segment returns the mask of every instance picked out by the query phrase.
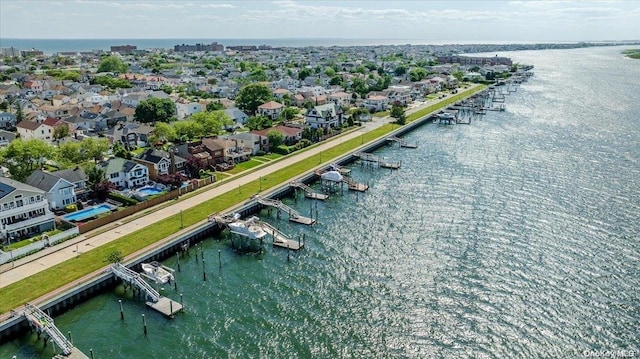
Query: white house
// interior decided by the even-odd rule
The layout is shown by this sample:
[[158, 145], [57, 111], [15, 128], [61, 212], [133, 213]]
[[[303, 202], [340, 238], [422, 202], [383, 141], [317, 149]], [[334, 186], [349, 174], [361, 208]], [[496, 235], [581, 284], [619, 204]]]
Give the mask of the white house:
[[388, 108], [389, 100], [386, 96], [378, 95], [372, 95], [374, 96], [369, 96], [365, 99], [364, 104], [365, 108], [375, 111], [375, 112], [384, 111]]
[[49, 209], [49, 204], [45, 197], [45, 192], [35, 187], [8, 178], [0, 177], [0, 237], [5, 241], [32, 236], [54, 228], [54, 216]]
[[16, 125], [17, 131], [20, 136], [22, 140], [37, 139], [43, 140], [48, 142], [52, 141], [53, 137], [53, 132], [54, 128], [46, 124], [33, 121], [25, 121], [20, 122]]
[[56, 171], [51, 173], [73, 184], [74, 186], [74, 193], [76, 197], [81, 198], [88, 194], [89, 190], [87, 185], [88, 177], [82, 169], [78, 165], [75, 168]]
[[188, 102], [176, 102], [176, 114], [178, 119], [182, 119], [196, 113], [202, 112], [204, 111], [203, 107], [200, 103], [196, 102]]
[[16, 133], [5, 130], [0, 130], [0, 147], [4, 147], [6, 146], [17, 137]]
[[327, 104], [316, 106], [307, 111], [305, 119], [308, 125], [313, 128], [334, 128], [342, 125], [343, 117], [343, 113], [341, 107], [335, 103], [332, 102]]
[[257, 107], [257, 114], [267, 116], [273, 120], [277, 119], [280, 115], [284, 108], [283, 104], [273, 101], [272, 100]]
[[119, 188], [134, 188], [138, 186], [141, 186], [149, 182], [149, 173], [147, 167], [141, 164], [132, 161], [117, 157], [109, 159], [106, 163], [101, 164], [100, 166], [105, 172], [105, 178]]
[[5, 112], [0, 112], [0, 128], [4, 129], [8, 128], [12, 128], [15, 127], [17, 120], [15, 115], [11, 113]]
[[234, 108], [225, 109], [224, 112], [231, 120], [235, 122], [236, 125], [240, 125], [241, 126], [247, 123], [249, 116], [238, 108], [234, 107]]
[[257, 134], [246, 132], [238, 133], [229, 135], [223, 135], [219, 136], [220, 139], [224, 139], [234, 141], [236, 145], [235, 148], [244, 149], [250, 151], [250, 155], [256, 155], [261, 149], [261, 143], [264, 137]]
[[66, 206], [75, 203], [77, 199], [74, 190], [74, 184], [64, 179], [45, 171], [36, 170], [26, 179], [25, 183], [41, 190], [45, 191], [45, 196], [49, 203], [50, 209], [55, 210], [61, 210]]

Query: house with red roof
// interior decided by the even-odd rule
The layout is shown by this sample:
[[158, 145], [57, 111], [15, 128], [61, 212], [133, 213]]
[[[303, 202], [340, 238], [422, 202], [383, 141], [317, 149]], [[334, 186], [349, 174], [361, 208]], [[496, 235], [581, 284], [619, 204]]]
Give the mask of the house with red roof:
[[274, 120], [278, 119], [285, 106], [283, 104], [273, 101], [272, 100], [257, 107], [257, 114], [266, 116]]

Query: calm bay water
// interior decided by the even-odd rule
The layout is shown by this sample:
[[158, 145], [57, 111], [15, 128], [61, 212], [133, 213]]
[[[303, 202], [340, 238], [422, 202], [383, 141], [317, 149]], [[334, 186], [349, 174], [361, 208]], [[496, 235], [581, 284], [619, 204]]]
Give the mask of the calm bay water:
[[[337, 195], [318, 205], [320, 224], [310, 228], [288, 223], [264, 212], [260, 216], [291, 235], [306, 234], [308, 247], [287, 262], [285, 251], [269, 248], [262, 257], [234, 254], [226, 240], [207, 240], [204, 244], [208, 278], [203, 283], [200, 263], [193, 256], [182, 261], [182, 272], [177, 274], [180, 292], [165, 287], [164, 294], [175, 299], [184, 292], [186, 312], [169, 321], [145, 308], [141, 300], [128, 298], [116, 291], [91, 300], [54, 320], [63, 333], [71, 330], [76, 346], [87, 354], [92, 347], [97, 358], [473, 358], [572, 358], [581, 356], [588, 350], [640, 350], [640, 100], [640, 62], [622, 58], [619, 48], [594, 48], [573, 50], [507, 53], [517, 62], [535, 64], [535, 76], [507, 98], [507, 112], [490, 114], [468, 126], [427, 125], [405, 136], [419, 149], [383, 148], [375, 154], [402, 162], [402, 168], [394, 172], [353, 167], [353, 176], [372, 185], [368, 193]], [[52, 349], [33, 345], [35, 335], [0, 346], [0, 358], [50, 358]], [[293, 198], [284, 201], [308, 214], [310, 201]], [[143, 336], [141, 316], [145, 313], [150, 334]], [[120, 322], [118, 300], [123, 299], [126, 319]], [[218, 249], [222, 253], [223, 269], [217, 267]], [[175, 267], [175, 259], [164, 263]]]

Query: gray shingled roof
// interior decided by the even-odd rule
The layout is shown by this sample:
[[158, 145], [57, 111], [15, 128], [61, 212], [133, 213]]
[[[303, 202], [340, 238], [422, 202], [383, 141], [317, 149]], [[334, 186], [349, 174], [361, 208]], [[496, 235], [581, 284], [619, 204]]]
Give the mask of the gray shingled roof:
[[30, 185], [19, 182], [9, 178], [4, 177], [0, 177], [0, 198], [4, 197], [10, 193], [16, 190], [21, 190], [33, 192], [40, 193], [44, 195], [43, 191], [37, 188]]
[[76, 182], [86, 181], [88, 178], [84, 171], [80, 167], [76, 167], [72, 169], [60, 170], [51, 173], [72, 183], [78, 183]]
[[60, 178], [50, 173], [39, 170], [35, 170], [25, 181], [26, 184], [30, 185], [45, 191], [49, 192], [56, 184], [60, 179]]

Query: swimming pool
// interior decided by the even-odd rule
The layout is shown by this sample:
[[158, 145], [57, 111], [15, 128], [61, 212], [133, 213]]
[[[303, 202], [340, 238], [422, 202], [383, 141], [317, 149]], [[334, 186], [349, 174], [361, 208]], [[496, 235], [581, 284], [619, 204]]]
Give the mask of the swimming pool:
[[143, 187], [136, 190], [136, 191], [146, 196], [155, 195], [162, 193], [163, 191], [158, 189], [154, 187]]
[[63, 216], [61, 217], [69, 221], [79, 221], [96, 216], [103, 213], [109, 212], [116, 208], [106, 203], [100, 205], [78, 211]]

